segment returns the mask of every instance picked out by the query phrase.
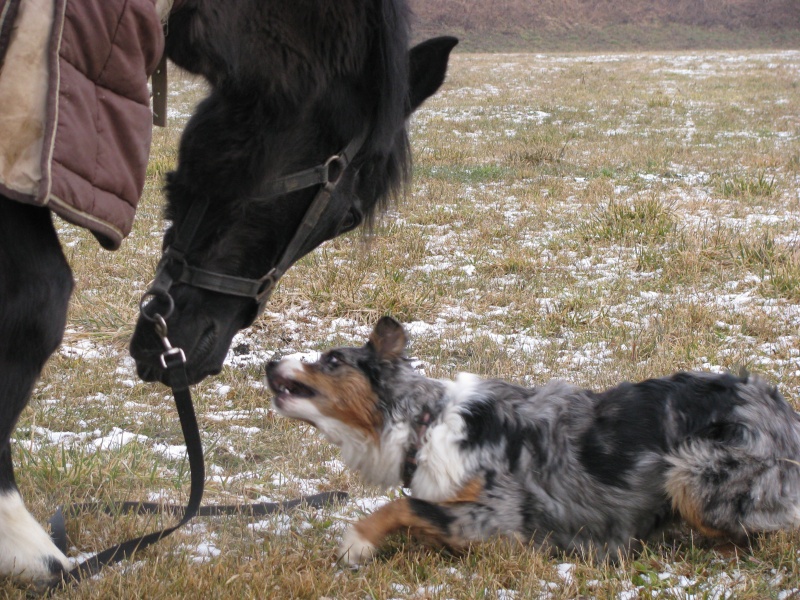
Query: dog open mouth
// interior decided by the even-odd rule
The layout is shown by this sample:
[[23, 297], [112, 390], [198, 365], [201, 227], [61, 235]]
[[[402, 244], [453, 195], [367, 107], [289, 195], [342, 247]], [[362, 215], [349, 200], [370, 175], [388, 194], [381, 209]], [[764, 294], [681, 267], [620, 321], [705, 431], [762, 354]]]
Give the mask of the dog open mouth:
[[305, 398], [313, 397], [316, 393], [314, 389], [299, 382], [278, 374], [272, 373], [268, 375], [268, 383], [271, 390], [280, 398], [284, 398], [291, 396]]

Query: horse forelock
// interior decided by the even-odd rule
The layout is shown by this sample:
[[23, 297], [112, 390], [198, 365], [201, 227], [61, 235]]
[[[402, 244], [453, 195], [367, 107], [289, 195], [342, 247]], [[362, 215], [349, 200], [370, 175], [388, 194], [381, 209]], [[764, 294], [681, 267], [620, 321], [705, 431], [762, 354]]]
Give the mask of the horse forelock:
[[[216, 0], [187, 0], [182, 8], [170, 17], [167, 47], [169, 58], [188, 71], [204, 76], [215, 90], [230, 98], [237, 97], [264, 110], [280, 129], [292, 121], [304, 119], [302, 105], [315, 97], [323, 104], [337, 81], [358, 81], [363, 96], [358, 102], [361, 107], [373, 112], [361, 118], [369, 123], [330, 124], [331, 129], [348, 130], [351, 138], [361, 133], [360, 128], [369, 124], [371, 130], [362, 152], [387, 157], [388, 193], [401, 190], [407, 176], [409, 157], [404, 125], [408, 91], [408, 57], [410, 16], [406, 0], [321, 0], [317, 2], [298, 2], [294, 0], [241, 0], [235, 3], [221, 3]], [[295, 148], [302, 140], [290, 140]]]

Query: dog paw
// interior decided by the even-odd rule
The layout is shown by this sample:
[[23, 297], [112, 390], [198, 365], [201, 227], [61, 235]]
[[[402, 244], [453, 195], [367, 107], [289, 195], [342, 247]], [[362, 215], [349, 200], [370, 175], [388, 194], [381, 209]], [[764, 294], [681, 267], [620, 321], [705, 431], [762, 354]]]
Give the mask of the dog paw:
[[357, 531], [355, 527], [351, 527], [345, 532], [337, 553], [337, 560], [341, 561], [352, 566], [356, 566], [368, 562], [374, 557], [377, 552], [376, 546], [367, 540]]

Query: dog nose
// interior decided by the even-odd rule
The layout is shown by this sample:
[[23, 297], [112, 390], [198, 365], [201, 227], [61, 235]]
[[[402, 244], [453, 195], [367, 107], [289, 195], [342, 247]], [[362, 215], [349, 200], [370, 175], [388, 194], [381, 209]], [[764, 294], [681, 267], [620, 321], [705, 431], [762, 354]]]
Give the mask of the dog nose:
[[276, 360], [272, 360], [265, 365], [265, 373], [268, 378], [272, 372], [276, 369], [279, 363], [280, 362]]

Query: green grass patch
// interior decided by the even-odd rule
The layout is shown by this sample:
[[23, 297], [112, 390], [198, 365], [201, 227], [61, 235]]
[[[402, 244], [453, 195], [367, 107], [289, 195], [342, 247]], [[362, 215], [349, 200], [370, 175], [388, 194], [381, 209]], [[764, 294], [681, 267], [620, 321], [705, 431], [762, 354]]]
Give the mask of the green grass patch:
[[726, 176], [718, 175], [714, 177], [715, 189], [721, 197], [740, 200], [749, 200], [770, 198], [777, 193], [776, 181], [775, 177], [767, 175], [764, 171], [751, 175], [738, 175]]
[[652, 244], [662, 242], [676, 230], [676, 218], [672, 209], [659, 198], [655, 195], [627, 202], [613, 200], [593, 211], [581, 232], [585, 240], [599, 240], [609, 242], [630, 244], [641, 242]]

